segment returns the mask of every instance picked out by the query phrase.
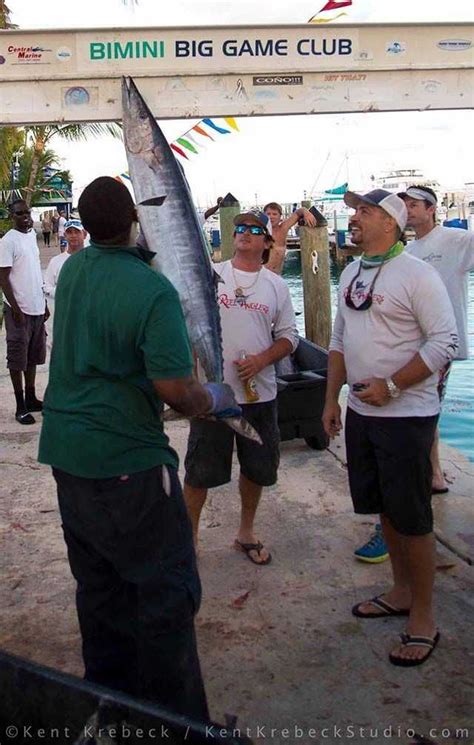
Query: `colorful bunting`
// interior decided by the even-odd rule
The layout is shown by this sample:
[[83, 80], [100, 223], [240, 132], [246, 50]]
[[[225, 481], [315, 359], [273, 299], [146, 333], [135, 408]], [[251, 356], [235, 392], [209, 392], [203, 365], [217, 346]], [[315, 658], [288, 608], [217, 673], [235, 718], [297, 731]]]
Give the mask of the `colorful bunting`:
[[[205, 147], [201, 140], [195, 136], [200, 135], [209, 139], [214, 142], [215, 140], [203, 125], [220, 134], [228, 134], [233, 130], [238, 132], [240, 131], [236, 121], [233, 117], [224, 117], [224, 119], [231, 129], [226, 129], [217, 125], [211, 118], [204, 118], [184, 133], [174, 141], [170, 143], [170, 146], [177, 154], [189, 161], [188, 155], [185, 151], [198, 155], [201, 148]], [[130, 176], [128, 170], [114, 177], [118, 181], [124, 184], [124, 180], [130, 181]]]
[[214, 141], [214, 137], [213, 139], [212, 136], [201, 127], [197, 124], [192, 129], [196, 132], [202, 135], [207, 137], [213, 141]]
[[191, 142], [183, 137], [179, 137], [176, 141], [178, 144], [189, 150], [195, 154], [199, 154], [196, 148], [191, 144]]
[[237, 131], [239, 131], [239, 128], [234, 118], [232, 117], [225, 117], [225, 121], [229, 124], [230, 127]]
[[201, 121], [205, 124], [221, 134], [231, 133], [229, 132], [231, 131], [220, 127], [213, 122], [211, 118], [205, 118]]
[[186, 159], [188, 159], [188, 158], [184, 151], [173, 143], [170, 143], [170, 147], [176, 152]]

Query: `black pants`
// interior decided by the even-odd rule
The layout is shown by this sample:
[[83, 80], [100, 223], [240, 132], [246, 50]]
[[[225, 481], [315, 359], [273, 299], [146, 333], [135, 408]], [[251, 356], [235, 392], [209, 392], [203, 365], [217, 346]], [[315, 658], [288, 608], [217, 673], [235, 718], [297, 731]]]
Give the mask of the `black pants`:
[[156, 702], [170, 710], [203, 720], [208, 720], [208, 711], [197, 651], [193, 618], [199, 607], [201, 594], [190, 526], [176, 470], [160, 466], [143, 472], [106, 479], [84, 479], [53, 468], [71, 570], [77, 582], [77, 609], [82, 637], [86, 679]]

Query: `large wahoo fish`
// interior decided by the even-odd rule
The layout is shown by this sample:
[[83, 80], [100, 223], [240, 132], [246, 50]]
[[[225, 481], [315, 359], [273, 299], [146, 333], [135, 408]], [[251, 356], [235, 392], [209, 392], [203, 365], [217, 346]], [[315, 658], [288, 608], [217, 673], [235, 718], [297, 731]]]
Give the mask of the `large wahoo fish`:
[[[154, 117], [131, 78], [122, 78], [123, 133], [130, 175], [135, 195], [140, 225], [151, 251], [156, 252], [151, 265], [168, 278], [179, 294], [191, 343], [209, 382], [221, 383], [223, 379], [223, 362], [221, 328], [217, 297], [218, 276], [212, 266], [204, 235], [197, 216], [187, 181]], [[233, 417], [223, 420], [236, 432], [261, 443], [259, 435], [244, 418]]]

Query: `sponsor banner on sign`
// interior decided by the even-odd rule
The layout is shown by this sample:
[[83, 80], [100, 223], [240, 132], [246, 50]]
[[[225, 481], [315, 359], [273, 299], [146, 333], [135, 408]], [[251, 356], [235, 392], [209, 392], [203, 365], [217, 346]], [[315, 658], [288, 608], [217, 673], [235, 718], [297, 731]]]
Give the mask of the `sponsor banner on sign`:
[[462, 39], [446, 39], [438, 42], [437, 47], [445, 51], [466, 51], [472, 47], [472, 42], [468, 40]]
[[296, 85], [303, 85], [303, 75], [261, 75], [253, 77], [253, 86]]
[[12, 62], [14, 64], [47, 64], [51, 62], [51, 57], [52, 49], [39, 45], [24, 46], [22, 45], [9, 44], [7, 48], [7, 60]]

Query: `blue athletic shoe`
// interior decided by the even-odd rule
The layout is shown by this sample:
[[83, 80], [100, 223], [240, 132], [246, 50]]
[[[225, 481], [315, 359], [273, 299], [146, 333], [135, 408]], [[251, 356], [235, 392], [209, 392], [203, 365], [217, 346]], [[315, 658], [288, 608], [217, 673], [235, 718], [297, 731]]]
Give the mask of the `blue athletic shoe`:
[[354, 553], [357, 559], [369, 563], [380, 563], [384, 561], [388, 558], [388, 550], [385, 542], [380, 524], [375, 525], [375, 531], [366, 544], [355, 550]]

